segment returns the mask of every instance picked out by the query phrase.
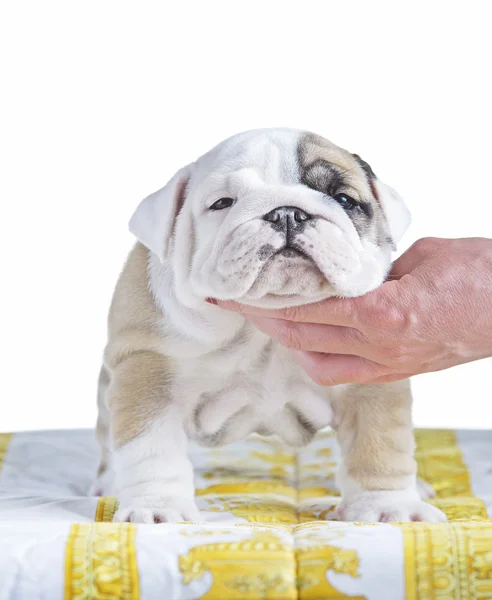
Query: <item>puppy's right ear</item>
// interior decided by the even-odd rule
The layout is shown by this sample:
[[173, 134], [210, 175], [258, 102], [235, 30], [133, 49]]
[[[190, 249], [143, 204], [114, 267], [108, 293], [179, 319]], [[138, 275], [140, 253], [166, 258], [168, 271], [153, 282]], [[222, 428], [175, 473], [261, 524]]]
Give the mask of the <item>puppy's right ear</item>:
[[129, 229], [141, 243], [158, 256], [162, 263], [169, 255], [175, 222], [184, 202], [186, 186], [191, 175], [193, 162], [178, 171], [172, 178], [165, 187], [143, 199], [133, 214], [129, 222]]

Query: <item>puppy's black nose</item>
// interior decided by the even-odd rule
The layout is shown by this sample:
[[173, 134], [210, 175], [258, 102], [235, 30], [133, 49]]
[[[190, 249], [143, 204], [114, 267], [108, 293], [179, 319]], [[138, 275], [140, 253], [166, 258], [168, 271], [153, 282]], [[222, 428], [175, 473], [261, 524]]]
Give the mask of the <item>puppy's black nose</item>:
[[312, 215], [296, 207], [288, 207], [278, 207], [263, 216], [264, 220], [271, 223], [275, 229], [287, 231], [294, 230], [300, 231], [304, 226], [305, 222], [312, 219]]

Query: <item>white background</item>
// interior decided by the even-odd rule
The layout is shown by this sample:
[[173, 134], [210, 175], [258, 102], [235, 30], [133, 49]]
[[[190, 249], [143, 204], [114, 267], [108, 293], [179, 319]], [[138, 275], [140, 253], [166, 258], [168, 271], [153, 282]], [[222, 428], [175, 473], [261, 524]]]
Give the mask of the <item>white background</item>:
[[[26, 1], [3, 1], [0, 11], [1, 90], [0, 95], [1, 309], [0, 430], [93, 426], [96, 416], [95, 395], [99, 361], [105, 341], [105, 318], [115, 280], [133, 240], [127, 230], [127, 221], [138, 200], [163, 185], [173, 172], [234, 132], [264, 126], [292, 126], [313, 130], [363, 157], [407, 199], [413, 213], [413, 227], [403, 241], [400, 252], [420, 236], [492, 236], [491, 144], [492, 124], [490, 3], [482, 2], [286, 2], [112, 2], [103, 0], [79, 2]], [[426, 426], [491, 427], [491, 359], [437, 374], [414, 378], [416, 424]]]

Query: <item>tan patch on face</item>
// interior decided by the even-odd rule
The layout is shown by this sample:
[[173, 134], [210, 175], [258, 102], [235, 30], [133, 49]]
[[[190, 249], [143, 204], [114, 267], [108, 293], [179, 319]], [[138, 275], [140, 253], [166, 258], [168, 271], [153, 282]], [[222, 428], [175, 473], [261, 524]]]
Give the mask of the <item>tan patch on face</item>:
[[[349, 152], [337, 146], [328, 140], [316, 134], [310, 133], [306, 133], [300, 136], [298, 147], [298, 156], [301, 173], [301, 178], [316, 163], [320, 161], [328, 163], [334, 167], [341, 173], [348, 183], [348, 187], [352, 187], [357, 194], [357, 199], [373, 202], [376, 202], [364, 171], [354, 156]], [[343, 189], [348, 193], [350, 191]]]
[[384, 229], [384, 218], [380, 204], [374, 195], [368, 178], [359, 161], [349, 152], [337, 146], [319, 135], [307, 132], [301, 135], [298, 144], [298, 158], [301, 182], [310, 187], [331, 196], [341, 193], [347, 194], [356, 201], [364, 204], [366, 211], [358, 210], [348, 214], [361, 237], [375, 241], [382, 239], [381, 235], [386, 236]]
[[344, 171], [358, 170], [359, 166], [355, 158], [347, 151], [337, 146], [328, 140], [316, 134], [307, 132], [301, 135], [298, 148], [299, 158], [301, 168], [307, 168], [320, 158], [338, 167]]

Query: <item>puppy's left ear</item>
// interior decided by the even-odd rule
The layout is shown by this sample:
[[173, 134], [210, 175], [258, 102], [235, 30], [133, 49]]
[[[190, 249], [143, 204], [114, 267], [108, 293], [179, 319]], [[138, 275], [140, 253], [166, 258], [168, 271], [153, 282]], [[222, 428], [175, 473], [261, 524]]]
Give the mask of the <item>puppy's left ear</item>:
[[396, 246], [410, 225], [411, 221], [411, 215], [409, 210], [400, 195], [392, 188], [377, 178], [369, 164], [362, 160], [358, 155], [354, 154], [354, 156], [364, 171], [367, 177], [374, 195], [379, 201], [388, 224], [389, 232], [392, 242], [394, 251]]
[[129, 229], [137, 238], [140, 242], [157, 255], [161, 262], [169, 256], [175, 221], [184, 203], [186, 186], [190, 177], [194, 163], [192, 163], [179, 170], [163, 188], [142, 200], [133, 214], [129, 222]]
[[373, 189], [377, 198], [378, 198], [386, 218], [389, 229], [389, 233], [393, 243], [393, 248], [395, 251], [397, 245], [410, 225], [411, 221], [411, 215], [409, 210], [400, 195], [392, 188], [378, 179], [375, 179], [373, 183]]

